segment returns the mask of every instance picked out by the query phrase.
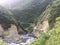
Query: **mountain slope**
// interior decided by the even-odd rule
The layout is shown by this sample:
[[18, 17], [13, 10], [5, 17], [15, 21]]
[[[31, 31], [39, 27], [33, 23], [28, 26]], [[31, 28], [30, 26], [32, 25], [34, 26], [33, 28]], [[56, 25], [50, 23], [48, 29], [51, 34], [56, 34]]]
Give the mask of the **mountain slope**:
[[[25, 29], [29, 30], [32, 24], [33, 24], [34, 26], [37, 21], [36, 20], [45, 9], [48, 4], [51, 3], [51, 0], [32, 0], [29, 4], [25, 5], [26, 8], [25, 9], [21, 10], [19, 9], [21, 8], [16, 7], [15, 9], [11, 10], [12, 12], [15, 16], [18, 21], [20, 21], [21, 24], [24, 28]], [[28, 7], [26, 7], [26, 6], [27, 6]]]
[[[14, 23], [17, 23], [17, 26], [19, 22], [19, 25], [21, 25], [24, 29], [26, 29], [26, 30], [32, 30], [34, 25], [35, 26], [36, 23], [37, 23], [37, 19], [40, 15], [46, 8], [48, 4], [50, 4], [52, 2], [51, 0], [31, 0], [31, 1], [28, 1], [29, 3], [26, 4], [26, 5], [23, 6], [23, 7], [26, 7], [25, 9], [22, 10], [20, 10], [21, 8], [19, 8], [21, 6], [19, 5], [20, 3], [19, 3], [21, 1], [17, 0], [18, 3], [17, 4], [14, 4], [14, 5], [12, 4], [12, 5], [9, 5], [9, 6], [12, 6], [12, 9], [10, 9], [6, 7], [3, 7], [6, 8], [7, 11], [7, 13], [9, 12], [9, 14], [7, 14], [8, 16], [5, 16], [5, 17], [8, 17], [9, 20], [11, 21], [11, 20], [14, 20], [12, 23], [14, 22]], [[10, 16], [10, 14], [13, 16]], [[11, 17], [11, 20], [9, 18]], [[27, 1], [27, 0], [26, 0]], [[23, 2], [23, 1], [22, 2]], [[24, 1], [25, 2], [25, 1]], [[22, 3], [23, 4], [23, 3]], [[8, 6], [8, 5], [7, 5]], [[27, 5], [27, 6], [26, 6]], [[13, 8], [14, 8], [14, 9]], [[15, 22], [14, 21], [15, 21]]]
[[0, 25], [1, 23], [4, 28], [5, 29], [11, 26], [9, 25], [11, 24], [16, 24], [16, 20], [13, 15], [10, 11], [1, 6], [0, 7]]
[[[43, 32], [38, 39], [35, 40], [31, 45], [60, 45], [59, 41], [60, 42], [60, 13], [59, 12], [60, 12], [60, 0], [57, 1], [55, 1], [50, 5], [50, 7], [49, 7], [52, 10], [50, 11], [50, 15], [48, 20], [50, 25], [50, 29], [47, 32]], [[52, 28], [51, 28], [52, 25]], [[51, 8], [50, 7], [51, 7]], [[46, 11], [47, 11], [47, 10]]]

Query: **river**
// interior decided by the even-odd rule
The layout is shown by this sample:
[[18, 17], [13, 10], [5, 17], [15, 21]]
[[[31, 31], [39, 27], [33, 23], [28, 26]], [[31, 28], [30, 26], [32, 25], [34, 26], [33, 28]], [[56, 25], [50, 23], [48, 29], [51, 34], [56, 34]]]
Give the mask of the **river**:
[[22, 42], [18, 44], [14, 43], [10, 43], [10, 45], [28, 45], [34, 41], [36, 39], [35, 36], [26, 34], [20, 34], [20, 38], [24, 38], [20, 40], [22, 40]]

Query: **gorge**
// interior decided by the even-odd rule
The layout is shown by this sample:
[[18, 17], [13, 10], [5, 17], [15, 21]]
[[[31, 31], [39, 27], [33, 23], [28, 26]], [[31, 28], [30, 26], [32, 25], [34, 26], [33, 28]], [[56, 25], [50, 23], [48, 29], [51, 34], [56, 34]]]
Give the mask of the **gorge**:
[[[60, 0], [29, 0], [31, 1], [25, 0], [27, 1], [23, 0], [19, 0], [15, 1], [17, 0], [13, 1], [15, 0], [9, 2], [10, 3], [6, 3], [2, 1], [0, 4], [0, 39], [1, 39], [6, 43], [8, 43], [5, 45], [50, 45], [56, 44], [56, 45], [60, 43], [58, 43], [59, 41], [59, 38], [57, 39], [58, 38], [55, 38], [60, 36], [59, 34], [60, 30], [59, 32], [60, 26]], [[54, 44], [54, 40], [57, 41], [58, 41], [58, 42], [55, 43]], [[52, 40], [53, 40], [53, 44], [52, 44]], [[7, 2], [10, 0], [8, 0], [8, 1], [6, 0]], [[2, 45], [5, 43], [1, 44]]]

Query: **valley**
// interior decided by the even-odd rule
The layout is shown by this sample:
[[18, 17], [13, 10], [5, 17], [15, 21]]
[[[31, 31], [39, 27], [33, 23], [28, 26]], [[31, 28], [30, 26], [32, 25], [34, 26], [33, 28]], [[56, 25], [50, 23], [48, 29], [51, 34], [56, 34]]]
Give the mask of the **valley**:
[[4, 2], [0, 3], [0, 44], [3, 45], [60, 45], [59, 41], [60, 43], [60, 0], [31, 0], [29, 1], [27, 0], [26, 1], [22, 0], [18, 1], [20, 0], [15, 1], [17, 0], [10, 2], [11, 3], [7, 3], [4, 5], [2, 4], [6, 2]]

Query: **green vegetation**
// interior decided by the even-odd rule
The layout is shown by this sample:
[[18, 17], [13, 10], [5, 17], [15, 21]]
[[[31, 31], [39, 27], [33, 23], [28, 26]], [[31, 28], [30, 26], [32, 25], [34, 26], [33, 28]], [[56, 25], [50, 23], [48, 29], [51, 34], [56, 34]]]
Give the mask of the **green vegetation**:
[[9, 43], [5, 43], [1, 38], [0, 40], [0, 45], [11, 45]]
[[58, 2], [54, 2], [52, 6], [51, 5], [52, 9], [50, 13], [51, 14], [49, 18], [50, 29], [51, 28], [55, 27], [54, 26], [55, 21], [56, 17], [60, 16], [60, 1], [56, 1]]
[[49, 18], [50, 30], [46, 31], [48, 32], [43, 32], [38, 39], [37, 39], [30, 45], [60, 45], [60, 1], [55, 1], [57, 2], [53, 2], [51, 5], [52, 9], [51, 7], [51, 10]]
[[[31, 29], [30, 28], [32, 24], [34, 25], [35, 24], [36, 26], [37, 20], [37, 19], [40, 15], [46, 8], [47, 6], [51, 1], [52, 0], [35, 0], [37, 1], [33, 0], [35, 1], [31, 2], [31, 6], [29, 3], [30, 6], [28, 8], [21, 11], [19, 10], [14, 10], [12, 11], [14, 15], [15, 15], [17, 20], [21, 22], [20, 23], [24, 28], [24, 29], [28, 28], [26, 29], [30, 31]], [[27, 6], [28, 6], [28, 5], [27, 4]]]
[[[5, 29], [9, 28], [11, 24], [13, 24], [17, 25], [17, 27], [21, 25], [24, 29], [27, 29], [30, 33], [30, 29], [32, 31], [34, 25], [36, 25], [38, 21], [37, 20], [37, 19], [40, 15], [46, 8], [49, 3], [50, 5], [51, 0], [35, 0], [37, 1], [33, 0], [31, 3], [31, 4], [28, 5], [29, 7], [23, 10], [16, 9], [15, 11], [15, 9], [13, 10], [7, 9], [1, 6], [0, 7], [1, 8], [0, 11], [0, 19], [1, 21], [0, 22], [4, 28]], [[18, 8], [18, 7], [17, 6], [17, 8]], [[33, 26], [32, 27], [32, 25], [33, 25]]]
[[40, 37], [34, 41], [31, 45], [60, 45], [60, 17], [56, 18], [56, 20], [55, 27], [49, 31], [45, 33], [42, 33]]
[[[9, 10], [7, 11], [7, 9], [3, 8], [0, 9], [0, 24], [2, 24], [2, 27], [7, 30], [11, 26], [11, 24], [15, 24], [18, 27], [18, 26], [21, 26], [21, 29], [22, 27], [27, 30], [28, 32], [32, 32], [34, 26], [37, 25], [39, 19], [40, 20], [39, 22], [40, 22], [38, 25], [43, 22], [41, 21], [42, 20], [42, 18], [44, 15], [48, 15], [44, 13], [49, 13], [50, 15], [48, 20], [49, 21], [50, 29], [47, 32], [44, 32], [40, 35], [40, 37], [38, 37], [38, 39], [37, 39], [34, 42], [33, 41], [31, 45], [60, 45], [60, 1], [54, 1], [54, 2], [50, 3], [51, 2], [51, 0], [42, 0], [41, 2], [38, 3], [38, 4], [36, 4], [35, 3], [33, 5], [31, 5], [31, 8], [28, 8], [28, 9], [22, 10], [21, 12], [19, 9], [18, 11], [14, 10], [10, 12]], [[2, 40], [0, 40], [0, 45], [5, 45], [5, 42], [2, 41]], [[49, 12], [47, 11], [47, 9], [51, 9], [51, 11]], [[51, 4], [48, 6], [48, 8], [46, 8], [48, 4]], [[46, 12], [43, 12], [46, 11]], [[51, 8], [50, 8], [51, 7]], [[11, 12], [12, 12], [12, 13]], [[39, 18], [38, 18], [39, 17]], [[37, 18], [38, 18], [38, 19]]]
[[2, 24], [2, 26], [5, 30], [9, 28], [11, 24], [19, 25], [18, 24], [18, 23], [16, 19], [15, 19], [13, 15], [9, 10], [7, 12], [7, 9], [3, 8], [5, 7], [0, 6], [0, 24]]

